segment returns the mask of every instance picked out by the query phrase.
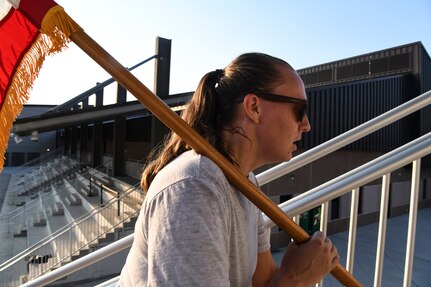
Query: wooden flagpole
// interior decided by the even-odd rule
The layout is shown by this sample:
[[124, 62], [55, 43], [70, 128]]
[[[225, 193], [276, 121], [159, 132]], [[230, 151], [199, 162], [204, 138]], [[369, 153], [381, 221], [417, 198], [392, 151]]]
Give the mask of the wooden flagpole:
[[[206, 156], [213, 160], [221, 169], [231, 184], [239, 190], [275, 223], [291, 236], [295, 242], [299, 244], [307, 241], [311, 238], [302, 228], [295, 223], [274, 203], [261, 191], [246, 178], [242, 176], [238, 170], [224, 157], [173, 111], [161, 100], [155, 95], [132, 74], [82, 30], [71, 34], [70, 39], [104, 69], [125, 88], [130, 92], [163, 123], [179, 136], [197, 152]], [[345, 286], [363, 286], [354, 277], [339, 264], [330, 273]]]

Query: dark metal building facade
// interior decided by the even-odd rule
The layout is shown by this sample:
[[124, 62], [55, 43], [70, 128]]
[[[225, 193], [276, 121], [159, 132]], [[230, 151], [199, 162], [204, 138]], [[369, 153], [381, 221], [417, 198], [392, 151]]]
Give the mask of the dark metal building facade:
[[[298, 72], [305, 84], [310, 105], [309, 110], [310, 120], [313, 130], [304, 136], [301, 147], [306, 148], [311, 148], [399, 105], [431, 89], [431, 59], [421, 43], [414, 43], [371, 53], [299, 70]], [[431, 107], [428, 107], [363, 139], [348, 146], [347, 149], [362, 150], [387, 151], [399, 146], [431, 130]]]

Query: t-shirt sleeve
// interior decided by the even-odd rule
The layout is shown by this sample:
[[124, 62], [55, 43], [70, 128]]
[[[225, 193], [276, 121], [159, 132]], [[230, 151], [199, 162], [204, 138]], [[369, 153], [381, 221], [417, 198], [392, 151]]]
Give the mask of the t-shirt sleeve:
[[[269, 230], [266, 226], [262, 213], [259, 209], [257, 209], [258, 217], [258, 252], [260, 253], [268, 251], [270, 248], [270, 234]], [[259, 188], [260, 188], [257, 180], [254, 174], [255, 173], [250, 173], [249, 176], [249, 180]]]
[[229, 238], [228, 217], [224, 200], [218, 191], [217, 187], [195, 179], [188, 179], [173, 184], [158, 194], [148, 203], [145, 223], [148, 229], [147, 237], [148, 247], [148, 286], [166, 286], [166, 284], [174, 286], [225, 286], [229, 285], [229, 258], [228, 254], [229, 244], [226, 238]]
[[270, 248], [270, 235], [269, 230], [266, 226], [265, 222], [263, 218], [262, 212], [259, 209], [258, 212], [258, 252], [260, 253], [268, 251]]

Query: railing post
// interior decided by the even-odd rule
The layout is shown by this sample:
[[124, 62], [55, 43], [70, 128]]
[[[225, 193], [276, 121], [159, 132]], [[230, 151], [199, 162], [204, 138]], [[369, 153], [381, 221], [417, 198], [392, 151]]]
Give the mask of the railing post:
[[102, 207], [103, 205], [103, 186], [104, 185], [100, 184], [100, 203]]
[[[329, 211], [329, 202], [326, 202], [321, 205], [320, 216], [320, 230], [325, 236], [326, 238], [327, 232], [328, 217]], [[323, 286], [323, 279], [318, 283], [317, 282], [316, 286], [321, 287]]]
[[[300, 225], [301, 214], [299, 214], [295, 216], [291, 219], [297, 224]], [[268, 230], [271, 230], [271, 228], [268, 228]], [[291, 240], [292, 241], [294, 241], [292, 237]]]
[[91, 176], [89, 179], [89, 195], [90, 197], [93, 196], [92, 191], [92, 182], [93, 178]]
[[[70, 229], [69, 232], [69, 237], [70, 245], [69, 249], [70, 247], [69, 251], [70, 249], [73, 253], [74, 248], [73, 250], [72, 237], [72, 231], [73, 229]], [[73, 228], [76, 229], [76, 222], [73, 226]], [[73, 254], [72, 252], [71, 256]]]
[[120, 193], [121, 192], [117, 191], [117, 214], [119, 218], [120, 216]]
[[351, 199], [351, 207], [350, 216], [349, 231], [348, 244], [347, 253], [346, 266], [346, 270], [353, 274], [354, 259], [355, 253], [356, 236], [357, 226], [358, 208], [359, 198], [359, 194], [360, 188], [356, 188], [352, 190]]
[[328, 217], [329, 211], [329, 202], [326, 202], [321, 205], [320, 220], [320, 229], [322, 233], [326, 236], [327, 232]]
[[409, 216], [408, 231], [406, 247], [406, 254], [404, 274], [403, 287], [407, 287], [411, 286], [412, 276], [412, 272], [414, 256], [415, 241], [416, 235], [417, 212], [419, 193], [420, 170], [421, 162], [420, 158], [413, 162], [412, 176], [411, 191]]
[[390, 172], [389, 174], [384, 175], [382, 181], [382, 191], [380, 209], [380, 215], [378, 236], [378, 240], [377, 244], [375, 269], [374, 282], [375, 287], [381, 286], [382, 276], [383, 270], [384, 252], [385, 246], [386, 232], [387, 222], [388, 206], [389, 198], [390, 176]]

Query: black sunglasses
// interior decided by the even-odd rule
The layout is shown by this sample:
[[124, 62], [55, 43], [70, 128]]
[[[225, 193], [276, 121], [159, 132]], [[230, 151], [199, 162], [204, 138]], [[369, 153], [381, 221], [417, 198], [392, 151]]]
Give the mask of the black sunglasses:
[[[275, 102], [280, 102], [298, 104], [296, 105], [295, 106], [295, 115], [297, 119], [298, 123], [303, 121], [306, 114], [307, 107], [308, 101], [303, 99], [300, 99], [292, 97], [279, 95], [270, 93], [262, 92], [252, 92], [258, 97], [268, 101]], [[243, 99], [242, 97], [241, 102]]]

